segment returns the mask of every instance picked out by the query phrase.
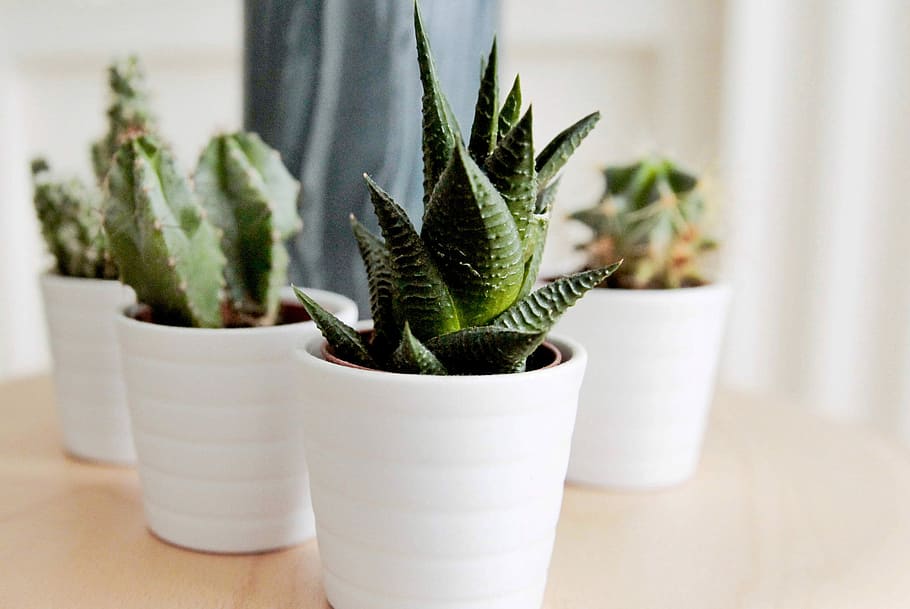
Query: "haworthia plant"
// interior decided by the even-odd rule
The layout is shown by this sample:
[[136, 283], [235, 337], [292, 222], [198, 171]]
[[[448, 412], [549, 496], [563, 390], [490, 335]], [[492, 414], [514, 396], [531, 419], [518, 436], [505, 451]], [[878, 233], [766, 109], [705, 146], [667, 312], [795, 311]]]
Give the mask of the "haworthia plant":
[[221, 243], [226, 259], [225, 273], [229, 290], [227, 325], [269, 324], [275, 321], [278, 312], [280, 289], [287, 284], [288, 256], [284, 242], [303, 228], [296, 207], [299, 184], [288, 172], [276, 151], [270, 148], [255, 134], [238, 133], [214, 137], [201, 155], [195, 175], [195, 186], [210, 220], [222, 233]]
[[146, 133], [151, 133], [156, 130], [155, 119], [149, 108], [149, 96], [146, 86], [143, 66], [137, 57], [131, 56], [115, 62], [108, 68], [111, 103], [107, 111], [108, 121], [108, 133], [94, 144], [91, 151], [93, 167], [99, 184], [103, 182], [111, 166], [113, 155], [121, 144], [128, 138]]
[[363, 366], [398, 372], [429, 374], [495, 374], [521, 371], [559, 316], [589, 289], [604, 281], [617, 268], [615, 264], [563, 277], [532, 293], [546, 234], [558, 172], [600, 117], [595, 112], [562, 132], [535, 157], [532, 136], [532, 113], [530, 107], [522, 116], [519, 78], [500, 106], [495, 43], [484, 65], [469, 142], [466, 146], [440, 86], [419, 11], [415, 5], [417, 51], [423, 91], [424, 218], [420, 234], [400, 206], [369, 177], [365, 177], [382, 235], [372, 235], [353, 218], [351, 223], [368, 272], [374, 332], [367, 338], [330, 315], [302, 290], [295, 291], [338, 357]]
[[31, 165], [34, 188], [34, 203], [44, 239], [48, 249], [55, 259], [57, 273], [64, 276], [108, 279], [117, 277], [117, 270], [108, 254], [106, 239], [103, 233], [100, 206], [100, 194], [77, 179], [62, 181], [52, 181], [49, 166], [44, 159], [36, 159]]
[[704, 253], [716, 247], [716, 242], [704, 234], [707, 205], [697, 177], [684, 171], [668, 159], [652, 157], [628, 165], [607, 167], [604, 171], [606, 186], [604, 194], [597, 205], [573, 213], [570, 217], [587, 225], [594, 233], [591, 241], [579, 247], [588, 253], [588, 266], [594, 268], [609, 260], [624, 259], [623, 267], [606, 281], [607, 287], [630, 288], [677, 288], [705, 284], [699, 265]]

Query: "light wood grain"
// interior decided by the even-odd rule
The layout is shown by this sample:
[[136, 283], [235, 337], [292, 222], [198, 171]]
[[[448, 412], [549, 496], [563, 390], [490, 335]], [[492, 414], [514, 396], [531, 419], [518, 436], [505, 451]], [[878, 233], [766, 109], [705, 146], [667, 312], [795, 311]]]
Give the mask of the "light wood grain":
[[[717, 404], [699, 476], [679, 489], [643, 494], [608, 493], [568, 487], [551, 572], [546, 609], [756, 609], [896, 609], [910, 607], [910, 458], [903, 450], [862, 431], [827, 423], [766, 401], [727, 397]], [[295, 549], [250, 557], [231, 557], [197, 554], [170, 546], [154, 538], [144, 527], [137, 479], [133, 470], [92, 465], [65, 458], [59, 450], [49, 381], [41, 378], [0, 386], [0, 606], [4, 609], [326, 609], [315, 542]]]

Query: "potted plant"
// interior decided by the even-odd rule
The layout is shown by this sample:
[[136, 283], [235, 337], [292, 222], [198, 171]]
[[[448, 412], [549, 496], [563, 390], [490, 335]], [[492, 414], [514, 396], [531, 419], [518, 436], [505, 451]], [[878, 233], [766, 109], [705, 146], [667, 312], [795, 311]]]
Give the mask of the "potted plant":
[[570, 216], [591, 228], [594, 237], [581, 247], [588, 253], [588, 266], [596, 267], [604, 260], [625, 259], [621, 268], [559, 322], [558, 330], [570, 336], [584, 337], [590, 353], [590, 371], [582, 388], [568, 474], [569, 481], [613, 488], [648, 489], [670, 486], [690, 478], [697, 466], [710, 404], [730, 291], [727, 285], [707, 282], [700, 269], [705, 253], [717, 247], [715, 241], [704, 234], [709, 202], [697, 178], [665, 158], [648, 158], [630, 165], [605, 169], [606, 193], [596, 206], [576, 212]]
[[[100, 189], [76, 179], [59, 180], [54, 178], [45, 159], [36, 159], [32, 164], [35, 206], [44, 240], [55, 261], [55, 269], [41, 276], [40, 280], [53, 360], [56, 401], [65, 450], [71, 455], [88, 460], [119, 464], [131, 464], [135, 459], [112, 313], [135, 301], [132, 290], [118, 282], [116, 265], [111, 260], [102, 227]], [[154, 127], [141, 67], [137, 59], [132, 57], [115, 63], [109, 67], [110, 102], [108, 134], [92, 146], [92, 159], [99, 186], [103, 180], [115, 143], [127, 133], [140, 133]]]
[[547, 226], [556, 174], [598, 119], [595, 113], [570, 126], [535, 158], [530, 108], [522, 116], [518, 79], [501, 106], [498, 99], [495, 44], [484, 66], [469, 143], [464, 144], [438, 81], [420, 16], [415, 6], [418, 57], [423, 88], [424, 213], [422, 231], [418, 233], [402, 208], [369, 177], [365, 177], [383, 237], [372, 234], [352, 217], [352, 227], [367, 269], [373, 325], [358, 331], [325, 312], [305, 289], [296, 292], [327, 340], [313, 336], [298, 353], [304, 435], [327, 598], [334, 609], [426, 609], [430, 607], [500, 607], [538, 609], [541, 605], [560, 506], [578, 390], [587, 358], [582, 347], [572, 340], [556, 338], [542, 345], [553, 322], [586, 291], [607, 278], [615, 266], [575, 273], [532, 293]]
[[[314, 534], [299, 414], [293, 399], [292, 347], [313, 325], [293, 299], [282, 301], [289, 260], [283, 242], [302, 227], [296, 209], [299, 184], [290, 176], [278, 155], [254, 134], [242, 133], [215, 136], [202, 153], [192, 181], [181, 173], [169, 149], [153, 135], [130, 136], [119, 146], [108, 174], [103, 224], [122, 280], [134, 289], [140, 304], [116, 318], [147, 523], [152, 532], [171, 543], [196, 550], [231, 553], [264, 551], [300, 543]], [[319, 302], [352, 323], [358, 315], [353, 301], [336, 293], [316, 291]]]

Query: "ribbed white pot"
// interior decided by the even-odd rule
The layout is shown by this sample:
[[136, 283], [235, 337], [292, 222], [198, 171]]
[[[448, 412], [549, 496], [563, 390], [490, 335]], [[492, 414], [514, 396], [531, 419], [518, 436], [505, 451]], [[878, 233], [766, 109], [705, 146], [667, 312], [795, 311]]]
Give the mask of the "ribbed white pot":
[[[121, 314], [117, 321], [146, 519], [150, 529], [162, 539], [189, 549], [223, 553], [259, 552], [297, 544], [315, 535], [303, 446], [302, 425], [293, 351], [297, 341], [316, 331], [312, 322], [257, 328], [227, 329], [201, 329], [174, 327], [142, 322]], [[319, 303], [350, 324], [356, 321], [357, 307], [349, 298], [329, 292], [307, 289]]]
[[298, 351], [298, 395], [302, 401], [305, 442], [327, 598], [335, 609], [540, 609], [560, 508], [579, 389], [587, 358], [584, 349], [571, 339], [551, 339], [563, 353], [565, 362], [555, 367], [518, 374], [454, 377], [408, 375], [349, 368], [324, 361], [320, 354], [322, 339], [314, 338]]
[[57, 409], [65, 451], [79, 458], [106, 463], [131, 464], [135, 459], [114, 323], [116, 313], [135, 301], [134, 291], [115, 280], [88, 279], [45, 274], [40, 279], [54, 368], [53, 373]]
[[593, 289], [561, 318], [555, 329], [584, 342], [590, 354], [590, 364], [582, 388], [568, 474], [569, 481], [611, 488], [652, 489], [675, 485], [691, 478], [697, 467], [714, 386], [716, 369], [730, 295], [729, 286], [718, 284], [700, 287], [662, 290]]

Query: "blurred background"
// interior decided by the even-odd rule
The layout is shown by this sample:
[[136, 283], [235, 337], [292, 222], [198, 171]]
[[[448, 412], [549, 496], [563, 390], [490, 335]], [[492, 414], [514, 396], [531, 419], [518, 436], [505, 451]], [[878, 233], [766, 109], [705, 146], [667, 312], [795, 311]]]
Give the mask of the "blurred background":
[[[910, 162], [910, 5], [902, 0], [561, 0], [556, 11], [551, 0], [478, 1], [485, 24], [471, 35], [499, 29], [502, 88], [520, 71], [525, 101], [534, 101], [536, 140], [544, 141], [584, 114], [600, 108], [603, 120], [567, 167], [547, 248], [545, 274], [570, 270], [581, 262], [572, 246], [586, 237], [585, 229], [562, 220], [569, 211], [593, 204], [602, 191], [601, 166], [659, 150], [711, 180], [721, 212], [719, 279], [733, 283], [735, 293], [720, 377], [721, 387], [779, 397], [829, 416], [868, 424], [910, 443], [910, 201], [902, 187]], [[88, 143], [105, 131], [106, 66], [113, 57], [136, 51], [144, 59], [162, 129], [189, 168], [205, 141], [216, 130], [239, 128], [244, 120], [244, 7], [240, 1], [212, 0], [81, 0], [0, 0], [0, 380], [45, 371], [50, 366], [36, 276], [49, 266], [33, 215], [27, 160], [37, 153], [46, 154], [59, 171], [90, 176]], [[429, 25], [442, 42], [463, 35], [439, 16]], [[480, 58], [478, 52], [469, 87], [473, 97]], [[444, 83], [450, 77], [444, 56], [439, 62]], [[416, 125], [417, 105], [404, 119]], [[430, 14], [442, 0], [425, 0]]]

